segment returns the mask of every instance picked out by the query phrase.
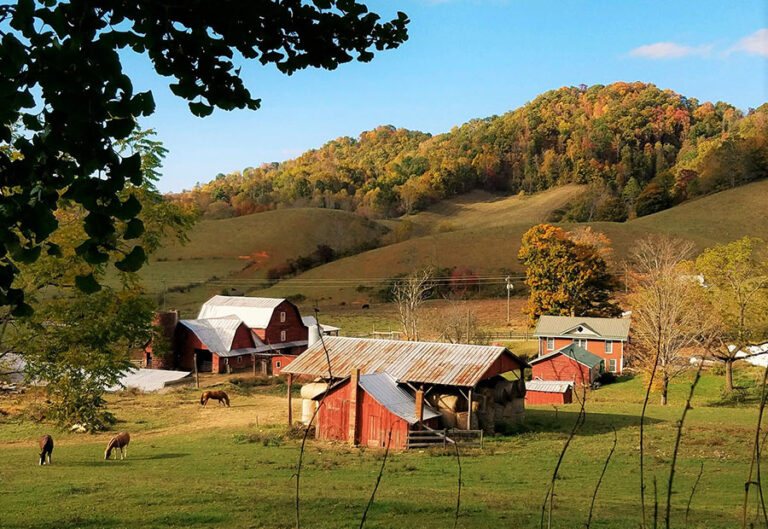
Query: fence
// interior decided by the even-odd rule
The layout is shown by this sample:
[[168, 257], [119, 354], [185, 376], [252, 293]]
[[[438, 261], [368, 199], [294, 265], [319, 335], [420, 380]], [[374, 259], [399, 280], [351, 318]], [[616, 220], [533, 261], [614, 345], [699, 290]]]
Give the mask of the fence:
[[445, 447], [451, 444], [457, 444], [458, 446], [483, 448], [483, 430], [468, 430], [444, 429], [442, 430], [421, 430], [409, 432], [407, 442], [406, 449], [422, 448]]

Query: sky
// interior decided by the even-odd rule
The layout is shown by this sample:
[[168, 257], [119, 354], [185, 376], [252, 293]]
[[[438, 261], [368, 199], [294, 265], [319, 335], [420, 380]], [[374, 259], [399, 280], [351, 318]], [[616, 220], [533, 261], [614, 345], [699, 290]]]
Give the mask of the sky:
[[169, 151], [158, 187], [164, 192], [187, 190], [216, 176], [267, 162], [287, 160], [339, 136], [358, 136], [361, 132], [386, 124], [438, 134], [469, 120], [507, 112], [525, 104], [544, 91], [565, 86], [643, 81], [704, 101], [726, 101], [744, 110], [768, 102], [768, 3], [764, 0], [633, 1], [455, 0], [367, 0], [370, 9], [392, 19], [398, 9], [410, 17], [409, 38], [399, 49], [380, 52], [370, 63], [348, 63], [333, 71], [307, 70], [287, 76], [257, 62], [243, 64], [242, 77], [254, 96], [262, 99], [261, 110], [216, 111], [206, 118], [193, 117], [185, 103], [168, 90], [169, 79], [156, 75], [145, 56], [126, 56], [123, 63], [137, 90], [152, 90], [157, 106], [156, 113], [140, 122], [144, 128], [152, 128]]

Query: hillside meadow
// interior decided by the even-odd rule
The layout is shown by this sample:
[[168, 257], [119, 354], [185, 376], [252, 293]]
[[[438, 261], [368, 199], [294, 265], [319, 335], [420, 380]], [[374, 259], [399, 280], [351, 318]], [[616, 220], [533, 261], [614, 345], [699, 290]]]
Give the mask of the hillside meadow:
[[[234, 527], [295, 528], [294, 493], [299, 441], [285, 434], [285, 386], [279, 383], [258, 387], [227, 383], [228, 377], [206, 377], [203, 385], [219, 385], [232, 393], [232, 407], [199, 407], [199, 392], [191, 387], [173, 389], [161, 394], [120, 393], [107, 398], [119, 421], [115, 428], [133, 433], [127, 461], [103, 460], [103, 450], [110, 432], [91, 435], [60, 433], [52, 425], [28, 419], [36, 395], [0, 399], [0, 510], [5, 528], [120, 527]], [[585, 523], [593, 490], [617, 432], [618, 443], [598, 493], [592, 528], [637, 527], [639, 523], [638, 420], [644, 391], [639, 378], [624, 377], [617, 383], [587, 394], [587, 419], [566, 453], [557, 481], [552, 527], [579, 527]], [[737, 527], [757, 412], [753, 388], [759, 371], [741, 366], [737, 372], [737, 384], [744, 388], [741, 402], [722, 402], [722, 378], [705, 373], [686, 423], [673, 494], [673, 526], [682, 527], [687, 503], [702, 462], [705, 467], [691, 504], [688, 528]], [[558, 407], [528, 407], [525, 424], [515, 432], [486, 438], [484, 450], [461, 451], [462, 489], [458, 528], [510, 527], [538, 528], [542, 502], [555, 464], [579, 410], [576, 404]], [[452, 451], [389, 453], [383, 477], [365, 527], [452, 528], [458, 476], [457, 461]], [[358, 525], [382, 462], [383, 451], [312, 441], [307, 446], [301, 484], [302, 527], [338, 528]], [[691, 373], [673, 383], [668, 407], [650, 404], [646, 431], [649, 496], [656, 478], [662, 506], [675, 430]], [[52, 432], [56, 440], [52, 466], [37, 467], [35, 438], [45, 432]]]

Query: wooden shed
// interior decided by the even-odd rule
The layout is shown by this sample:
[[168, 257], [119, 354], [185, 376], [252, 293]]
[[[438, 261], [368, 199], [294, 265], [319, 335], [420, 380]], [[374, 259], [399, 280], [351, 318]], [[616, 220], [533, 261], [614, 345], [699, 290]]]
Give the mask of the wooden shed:
[[[440, 420], [443, 428], [491, 432], [502, 423], [521, 421], [524, 415], [524, 387], [523, 372], [529, 365], [504, 347], [478, 345], [370, 339], [326, 336], [322, 342], [316, 342], [304, 353], [286, 367], [283, 372], [289, 374], [289, 388], [295, 377], [319, 378], [333, 385], [348, 378], [352, 372], [358, 370], [364, 375], [383, 373], [390, 377], [404, 391], [415, 394], [419, 389], [441, 415]], [[325, 425], [326, 430], [333, 428], [342, 429], [343, 414], [335, 420], [336, 426]], [[289, 389], [288, 420], [292, 422]]]
[[526, 405], [548, 405], [567, 404], [572, 402], [572, 393], [573, 383], [568, 381], [536, 380], [526, 381], [526, 390], [525, 401]]
[[604, 370], [604, 360], [598, 356], [575, 344], [570, 344], [550, 354], [539, 357], [529, 362], [532, 368], [532, 379], [555, 381], [570, 381], [580, 384], [592, 384]]
[[349, 378], [333, 386], [323, 402], [323, 394], [317, 395], [314, 399], [323, 403], [318, 409], [316, 430], [318, 439], [325, 440], [347, 441], [356, 445], [372, 447], [386, 447], [389, 442], [390, 449], [397, 450], [406, 449], [409, 432], [426, 428], [437, 428], [437, 419], [440, 414], [424, 402], [423, 391], [412, 395], [402, 387], [388, 373], [381, 373], [361, 375], [355, 371]]

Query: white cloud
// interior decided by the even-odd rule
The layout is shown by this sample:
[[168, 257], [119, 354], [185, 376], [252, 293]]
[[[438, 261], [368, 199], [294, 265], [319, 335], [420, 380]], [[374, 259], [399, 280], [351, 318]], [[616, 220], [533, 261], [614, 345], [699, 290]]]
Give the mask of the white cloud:
[[708, 57], [712, 49], [712, 45], [705, 45], [693, 47], [679, 44], [672, 42], [660, 42], [652, 44], [640, 46], [630, 51], [629, 55], [633, 57], [638, 57], [657, 60], [662, 59], [673, 59], [692, 56]]
[[740, 52], [768, 57], [768, 28], [763, 28], [750, 35], [745, 37], [740, 40], [729, 49], [727, 53]]

